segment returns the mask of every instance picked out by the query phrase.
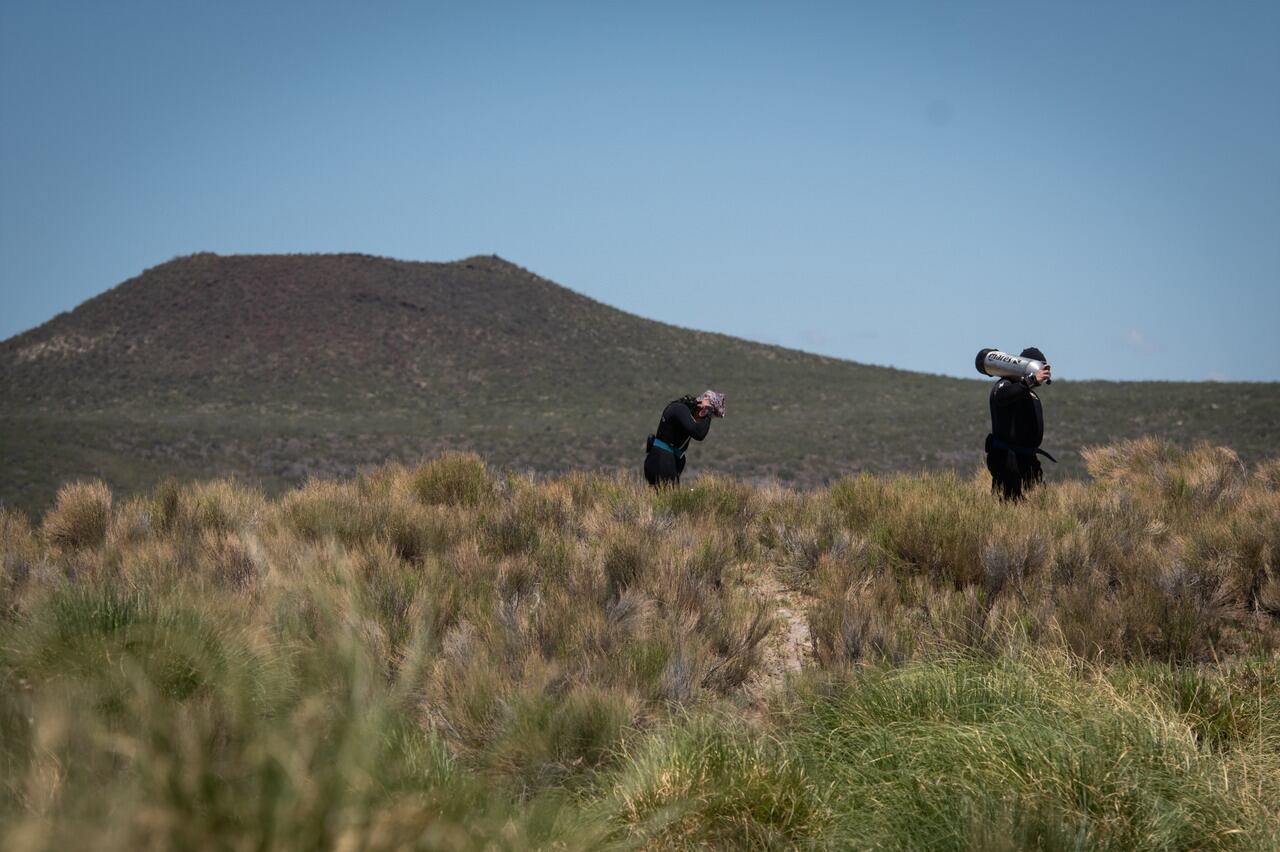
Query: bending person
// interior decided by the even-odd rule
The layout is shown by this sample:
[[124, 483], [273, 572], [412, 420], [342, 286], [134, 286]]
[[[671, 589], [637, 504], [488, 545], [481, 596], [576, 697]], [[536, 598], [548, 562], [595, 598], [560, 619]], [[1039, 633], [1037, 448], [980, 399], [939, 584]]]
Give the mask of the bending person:
[[678, 485], [685, 466], [685, 452], [691, 440], [703, 441], [709, 430], [711, 417], [724, 417], [724, 394], [709, 390], [698, 396], [685, 396], [671, 402], [664, 409], [655, 434], [648, 436], [643, 472], [648, 483], [656, 488], [662, 485]]
[[1044, 355], [1039, 349], [1033, 347], [1022, 350], [1019, 357], [1036, 359], [1046, 365], [1038, 371], [1021, 379], [1002, 378], [994, 384], [990, 394], [992, 429], [986, 440], [986, 464], [992, 476], [992, 491], [1006, 500], [1020, 500], [1024, 491], [1042, 482], [1042, 469], [1037, 455], [1044, 455], [1052, 460], [1052, 456], [1040, 448], [1044, 431], [1043, 413], [1040, 399], [1033, 389], [1049, 381], [1051, 372]]

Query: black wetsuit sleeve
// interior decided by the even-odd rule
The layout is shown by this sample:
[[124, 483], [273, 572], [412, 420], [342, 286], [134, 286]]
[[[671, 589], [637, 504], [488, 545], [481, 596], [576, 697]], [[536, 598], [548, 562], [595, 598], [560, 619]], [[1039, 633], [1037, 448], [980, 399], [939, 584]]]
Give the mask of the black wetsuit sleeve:
[[708, 415], [699, 420], [695, 418], [695, 425], [690, 434], [693, 439], [701, 441], [707, 436], [711, 423], [712, 417]]
[[991, 398], [994, 405], [1003, 407], [1028, 399], [1031, 389], [1028, 385], [1007, 379], [1002, 379], [994, 387], [991, 394]]
[[711, 417], [705, 417], [700, 420], [695, 417], [686, 405], [671, 405], [665, 415], [676, 420], [679, 426], [694, 440], [702, 441], [708, 433]]

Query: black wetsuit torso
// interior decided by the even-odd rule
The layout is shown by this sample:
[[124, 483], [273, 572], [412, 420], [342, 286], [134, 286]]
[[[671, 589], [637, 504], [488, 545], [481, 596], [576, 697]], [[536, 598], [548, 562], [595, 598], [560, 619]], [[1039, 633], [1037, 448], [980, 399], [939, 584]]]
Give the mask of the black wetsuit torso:
[[695, 418], [690, 408], [683, 402], [678, 400], [670, 403], [664, 410], [655, 434], [661, 440], [679, 452], [673, 453], [655, 446], [649, 447], [644, 464], [644, 475], [649, 484], [656, 486], [661, 483], [679, 483], [679, 478], [685, 466], [684, 451], [691, 440], [703, 441], [709, 430], [711, 417]]
[[[992, 475], [992, 489], [1007, 499], [1019, 499], [1024, 488], [1041, 480], [1042, 469], [1034, 450], [1040, 447], [1044, 432], [1042, 407], [1039, 397], [1027, 384], [1002, 378], [993, 387], [990, 394], [990, 404], [992, 431], [987, 444], [987, 466]], [[993, 445], [992, 438], [1006, 446], [1002, 447]]]

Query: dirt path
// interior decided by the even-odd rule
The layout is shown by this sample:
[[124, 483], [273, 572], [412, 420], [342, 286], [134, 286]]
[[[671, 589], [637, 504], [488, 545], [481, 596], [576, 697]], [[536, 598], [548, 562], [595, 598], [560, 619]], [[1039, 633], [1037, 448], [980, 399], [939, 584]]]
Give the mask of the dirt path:
[[804, 594], [788, 589], [770, 572], [748, 577], [747, 584], [758, 597], [774, 606], [775, 625], [762, 644], [762, 661], [757, 673], [748, 684], [747, 689], [753, 695], [760, 696], [782, 684], [788, 674], [800, 670], [812, 654], [810, 635], [806, 612], [807, 607]]

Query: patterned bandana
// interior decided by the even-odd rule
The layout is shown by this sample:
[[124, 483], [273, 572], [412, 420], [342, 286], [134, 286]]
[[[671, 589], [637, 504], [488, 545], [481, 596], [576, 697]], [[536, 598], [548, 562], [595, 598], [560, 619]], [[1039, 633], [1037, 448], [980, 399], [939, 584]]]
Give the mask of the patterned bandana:
[[697, 401], [708, 403], [710, 411], [715, 417], [725, 417], [725, 394], [709, 389], [697, 397]]

